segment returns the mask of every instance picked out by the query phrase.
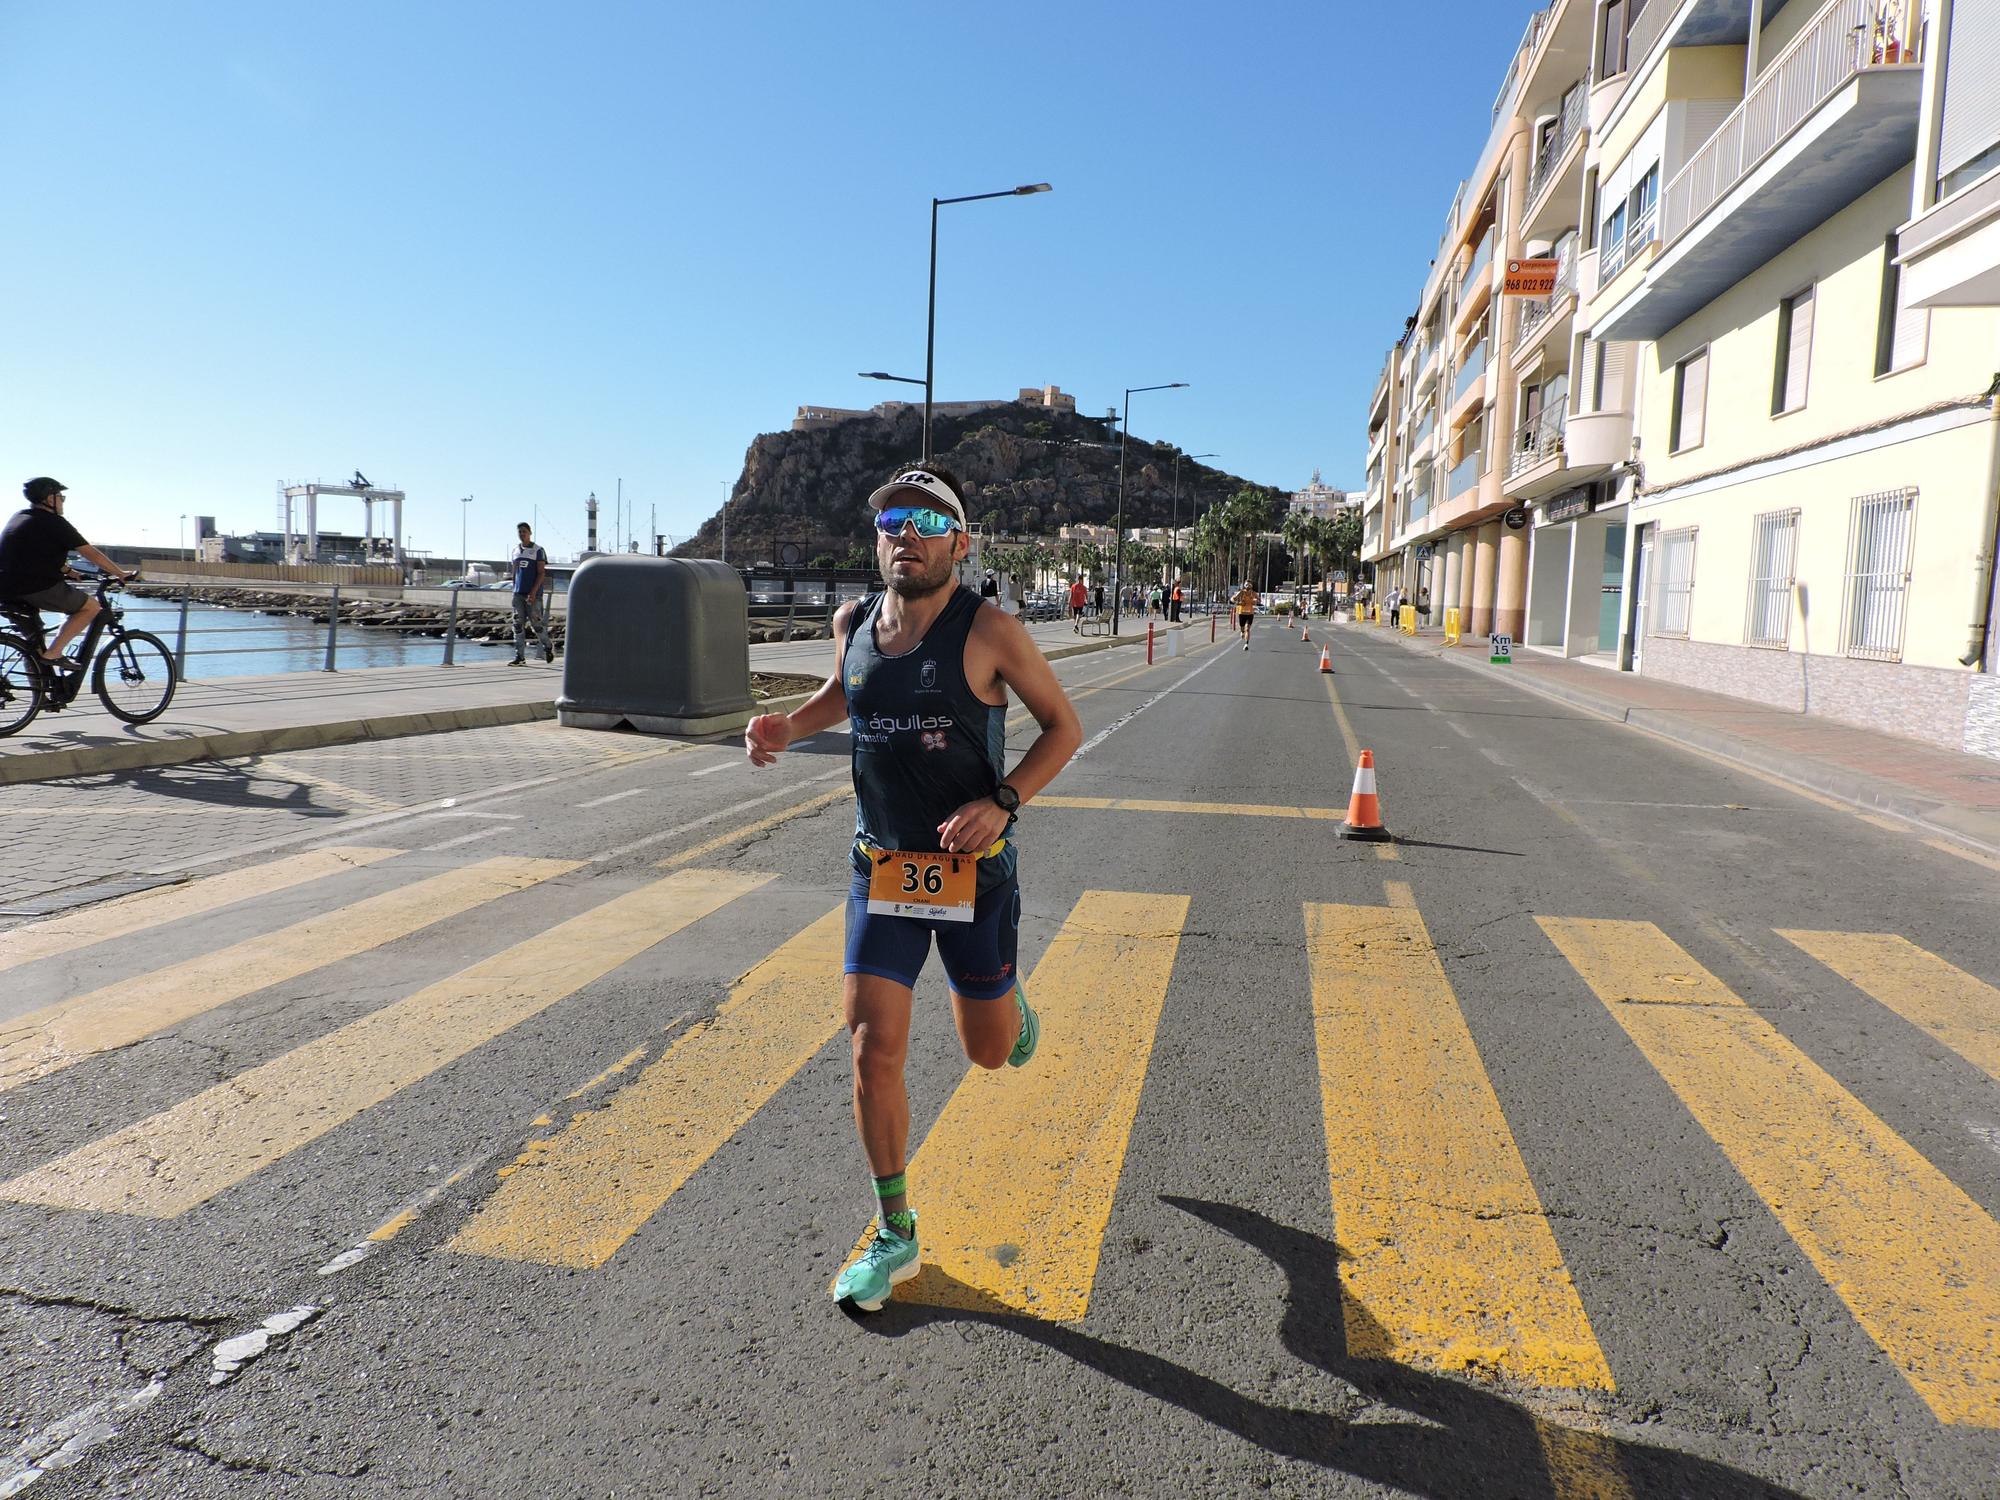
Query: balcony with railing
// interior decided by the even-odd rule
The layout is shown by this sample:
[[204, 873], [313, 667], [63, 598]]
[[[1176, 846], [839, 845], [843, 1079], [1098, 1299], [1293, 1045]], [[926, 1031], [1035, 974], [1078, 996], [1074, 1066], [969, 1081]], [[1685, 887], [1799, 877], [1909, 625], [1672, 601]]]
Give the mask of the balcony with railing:
[[1572, 94], [1563, 109], [1554, 129], [1545, 140], [1536, 155], [1529, 180], [1526, 199], [1531, 214], [1544, 189], [1549, 185], [1564, 163], [1566, 157], [1583, 133], [1587, 99], [1585, 90], [1579, 87]]
[[1426, 409], [1410, 436], [1410, 446], [1412, 451], [1419, 449], [1434, 430], [1436, 421], [1436, 409], [1434, 405]]
[[1550, 490], [1563, 482], [1565, 433], [1567, 418], [1566, 404], [1559, 402], [1540, 412], [1536, 418], [1517, 429], [1511, 441], [1504, 481], [1505, 492], [1511, 499], [1530, 499]]
[[1431, 508], [1433, 482], [1432, 471], [1427, 467], [1418, 470], [1412, 479], [1405, 495], [1400, 530], [1406, 531], [1426, 516]]
[[1446, 489], [1447, 503], [1459, 503], [1477, 488], [1482, 474], [1482, 457], [1479, 446], [1475, 444], [1450, 470]]
[[[1667, 184], [1659, 203], [1659, 249], [1641, 283], [1595, 324], [1594, 335], [1607, 340], [1655, 340], [1915, 157], [1921, 86], [1921, 0], [1828, 0], [1779, 55], [1767, 65], [1742, 102]], [[1630, 229], [1616, 257], [1607, 243], [1598, 281], [1604, 286], [1634, 256]]]
[[1487, 274], [1491, 265], [1493, 252], [1494, 232], [1490, 227], [1480, 240], [1461, 280], [1459, 291], [1460, 307], [1464, 306], [1476, 296], [1482, 284], [1482, 277], [1491, 280]]
[[1557, 255], [1558, 265], [1554, 287], [1550, 295], [1544, 298], [1527, 298], [1519, 300], [1513, 354], [1519, 358], [1561, 322], [1561, 316], [1572, 309], [1577, 291], [1577, 269], [1576, 240], [1572, 237]]
[[1447, 405], [1456, 417], [1459, 408], [1483, 388], [1482, 383], [1488, 362], [1489, 346], [1483, 338], [1466, 357], [1455, 375]]

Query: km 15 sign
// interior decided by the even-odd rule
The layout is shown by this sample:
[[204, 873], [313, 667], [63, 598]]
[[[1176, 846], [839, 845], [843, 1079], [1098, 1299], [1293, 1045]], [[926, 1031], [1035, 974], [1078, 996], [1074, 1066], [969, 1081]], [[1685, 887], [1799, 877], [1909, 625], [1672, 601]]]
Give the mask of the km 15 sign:
[[1560, 265], [1556, 258], [1508, 259], [1503, 280], [1503, 295], [1537, 297], [1548, 297], [1554, 293]]

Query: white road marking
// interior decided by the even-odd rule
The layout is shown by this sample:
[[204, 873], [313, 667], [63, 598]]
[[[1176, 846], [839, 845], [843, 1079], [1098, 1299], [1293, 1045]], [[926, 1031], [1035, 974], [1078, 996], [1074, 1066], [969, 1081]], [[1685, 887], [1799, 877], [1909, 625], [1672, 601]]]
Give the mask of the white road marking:
[[428, 846], [421, 846], [417, 852], [434, 852], [446, 850], [509, 831], [503, 828], [489, 828], [480, 830]]
[[74, 1466], [85, 1452], [117, 1436], [119, 1429], [112, 1420], [150, 1404], [164, 1389], [165, 1376], [156, 1374], [146, 1385], [120, 1395], [89, 1403], [28, 1437], [8, 1457], [5, 1470], [0, 1470], [0, 1498], [18, 1494], [46, 1474]]
[[687, 773], [692, 777], [700, 777], [731, 769], [739, 765], [747, 764], [747, 761], [732, 759]]
[[574, 805], [580, 809], [592, 808], [645, 792], [648, 788], [638, 787], [587, 800]]
[[1464, 738], [1473, 739], [1474, 735], [1462, 725], [1452, 720], [1446, 720], [1447, 727]]
[[714, 822], [776, 799], [796, 795], [805, 787], [829, 780], [850, 777], [850, 766], [842, 765], [833, 770], [796, 782], [788, 783], [770, 792], [749, 798], [693, 820], [602, 852], [590, 859], [587, 863], [600, 863], [672, 839]]
[[1505, 766], [1509, 763], [1498, 753], [1490, 747], [1480, 746], [1480, 754], [1497, 765]]
[[463, 810], [438, 812], [424, 815], [426, 819], [455, 819], [518, 820], [524, 815], [517, 813], [506, 813], [467, 809]]
[[1183, 686], [1193, 678], [1228, 655], [1222, 651], [1132, 709], [1087, 741], [1073, 756], [1072, 761], [1081, 759], [1125, 725], [1152, 706]]

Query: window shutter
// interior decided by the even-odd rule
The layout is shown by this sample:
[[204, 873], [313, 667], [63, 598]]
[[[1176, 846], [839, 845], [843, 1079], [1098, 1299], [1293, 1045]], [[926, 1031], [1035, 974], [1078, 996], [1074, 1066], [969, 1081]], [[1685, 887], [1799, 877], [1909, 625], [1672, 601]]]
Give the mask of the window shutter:
[[2000, 56], [2000, 0], [1956, 0], [1952, 11], [1945, 61], [1945, 83], [1937, 174], [1942, 178], [2000, 142], [2000, 68], [1993, 65]]
[[1680, 411], [1676, 445], [1678, 449], [1690, 448], [1703, 443], [1705, 432], [1705, 397], [1708, 354], [1705, 350], [1683, 362]]
[[1779, 411], [1796, 411], [1805, 404], [1813, 327], [1815, 298], [1812, 290], [1808, 289], [1789, 300], [1789, 334]]
[[1894, 325], [1892, 335], [1890, 370], [1900, 370], [1922, 362], [1927, 352], [1928, 309], [1910, 307], [1908, 280], [1898, 270], [1896, 280]]

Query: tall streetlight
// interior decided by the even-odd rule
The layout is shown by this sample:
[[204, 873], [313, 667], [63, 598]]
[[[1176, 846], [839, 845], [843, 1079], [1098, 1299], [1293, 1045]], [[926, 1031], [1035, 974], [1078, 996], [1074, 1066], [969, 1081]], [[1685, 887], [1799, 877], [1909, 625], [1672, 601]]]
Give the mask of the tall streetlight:
[[1112, 627], [1114, 637], [1120, 633], [1121, 606], [1125, 582], [1123, 567], [1125, 536], [1123, 523], [1124, 515], [1126, 471], [1126, 438], [1129, 421], [1129, 401], [1132, 394], [1166, 389], [1187, 388], [1187, 382], [1174, 382], [1153, 386], [1126, 389], [1121, 404], [1119, 457], [1119, 482], [1116, 526], [1114, 608]]
[[1173, 567], [1178, 571], [1180, 567], [1178, 548], [1178, 469], [1184, 456], [1191, 462], [1196, 460], [1221, 456], [1214, 452], [1192, 455], [1185, 455], [1177, 449], [1175, 456], [1175, 463], [1173, 483], [1173, 510], [1171, 554]]
[[928, 461], [932, 456], [932, 424], [938, 209], [942, 206], [1009, 196], [1025, 196], [1051, 191], [1051, 185], [1046, 182], [1019, 186], [1002, 191], [931, 200], [930, 258], [926, 348], [925, 405], [922, 439], [922, 458]]
[[475, 497], [469, 495], [461, 498], [462, 511], [461, 546], [462, 577], [469, 582], [471, 577], [467, 537], [467, 519], [469, 515], [469, 506]]
[[725, 491], [721, 512], [721, 561], [726, 564], [727, 560], [727, 514], [729, 502], [733, 488], [733, 482], [727, 479], [720, 481]]
[[177, 535], [177, 555], [182, 561], [186, 561], [184, 529], [187, 516], [183, 512], [179, 518], [179, 531]]

